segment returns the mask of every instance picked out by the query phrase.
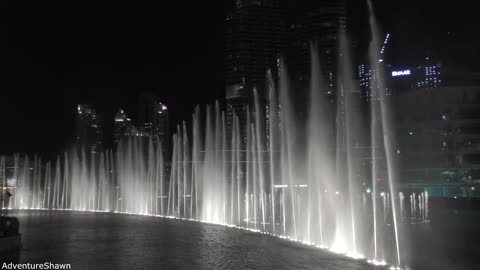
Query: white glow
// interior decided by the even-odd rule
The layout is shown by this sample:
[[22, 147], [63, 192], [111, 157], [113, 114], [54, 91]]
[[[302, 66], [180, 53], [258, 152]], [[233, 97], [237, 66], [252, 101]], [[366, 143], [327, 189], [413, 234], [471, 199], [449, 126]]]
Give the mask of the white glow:
[[15, 186], [17, 181], [16, 178], [7, 178], [7, 186], [11, 187]]
[[367, 262], [374, 265], [379, 266], [384, 266], [388, 264], [384, 261], [372, 260], [368, 260]]
[[351, 252], [353, 253], [347, 253], [347, 256], [354, 259], [363, 259], [365, 258], [364, 255], [361, 254], [356, 252]]
[[393, 77], [402, 76], [406, 76], [411, 75], [411, 70], [403, 70], [399, 71], [392, 71], [392, 75]]

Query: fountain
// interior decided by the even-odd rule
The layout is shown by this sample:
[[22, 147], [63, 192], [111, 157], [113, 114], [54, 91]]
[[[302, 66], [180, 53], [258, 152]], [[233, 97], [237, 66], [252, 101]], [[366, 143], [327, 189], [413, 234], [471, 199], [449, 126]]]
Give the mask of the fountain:
[[[12, 178], [16, 179], [15, 185], [10, 187], [14, 195], [7, 208], [15, 209], [36, 209], [98, 211], [146, 215], [193, 220], [230, 226], [268, 234], [339, 253], [377, 265], [390, 265], [394, 270], [405, 266], [402, 260], [399, 225], [403, 221], [423, 222], [428, 220], [428, 193], [406, 196], [397, 191], [395, 166], [392, 157], [389, 108], [384, 91], [384, 83], [381, 75], [374, 86], [369, 119], [360, 117], [357, 109], [361, 106], [357, 97], [359, 90], [354, 80], [347, 36], [341, 34], [336, 103], [330, 102], [332, 98], [321, 76], [321, 61], [314, 44], [311, 51], [311, 75], [309, 90], [307, 117], [300, 120], [296, 112], [299, 108], [292, 103], [291, 95], [296, 91], [289, 80], [286, 65], [281, 60], [278, 83], [268, 72], [268, 103], [263, 107], [260, 94], [256, 91], [252, 109], [247, 112], [246, 136], [242, 139], [240, 120], [234, 115], [231, 127], [227, 127], [226, 118], [218, 103], [202, 112], [197, 106], [190, 124], [182, 122], [173, 138], [173, 151], [170, 172], [165, 171], [167, 157], [163, 155], [162, 145], [152, 138], [131, 138], [121, 141], [116, 150], [92, 154], [79, 147], [65, 153], [54, 162], [43, 163], [39, 158], [15, 155]], [[379, 49], [378, 32], [370, 3], [372, 38], [370, 63], [381, 73], [377, 53]], [[366, 174], [358, 152], [369, 155], [371, 163]], [[362, 141], [369, 141], [369, 147], [359, 147]], [[5, 171], [5, 162], [1, 162], [0, 171]], [[363, 185], [372, 186], [367, 191]]]

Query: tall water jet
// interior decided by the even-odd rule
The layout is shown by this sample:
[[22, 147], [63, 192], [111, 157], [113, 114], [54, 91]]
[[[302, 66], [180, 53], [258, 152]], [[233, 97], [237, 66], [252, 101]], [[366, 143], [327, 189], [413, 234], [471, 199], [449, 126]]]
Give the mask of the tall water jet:
[[290, 194], [289, 203], [291, 212], [289, 213], [291, 217], [290, 221], [293, 232], [293, 237], [297, 240], [297, 213], [295, 201], [294, 190], [293, 158], [295, 138], [294, 135], [293, 130], [295, 130], [295, 124], [291, 102], [289, 95], [289, 87], [288, 75], [285, 63], [281, 61], [279, 72], [280, 82], [279, 81], [280, 95], [280, 109], [281, 119], [280, 125], [281, 143], [282, 153], [281, 151], [282, 159], [281, 163], [283, 168], [282, 175], [283, 185], [288, 184], [288, 189]]
[[[264, 169], [263, 171], [264, 165], [264, 159], [263, 154], [265, 150], [264, 147], [264, 135], [263, 131], [265, 130], [263, 123], [264, 123], [264, 118], [262, 112], [262, 108], [260, 98], [257, 90], [255, 88], [254, 92], [255, 110], [255, 126], [256, 154], [258, 162], [257, 161], [258, 167], [257, 165], [258, 175], [258, 180], [259, 190], [262, 198], [263, 198], [264, 188], [265, 190]], [[261, 206], [262, 220], [263, 230], [265, 231], [266, 220], [265, 219], [265, 204], [264, 199], [261, 199]]]
[[278, 114], [277, 107], [278, 109], [277, 98], [274, 82], [272, 76], [270, 69], [267, 73], [267, 82], [268, 86], [269, 102], [267, 109], [268, 120], [269, 128], [269, 134], [268, 142], [270, 169], [270, 180], [271, 208], [271, 214], [272, 232], [275, 236], [276, 232], [276, 213], [275, 209], [276, 205], [275, 184], [278, 180], [276, 180], [278, 176], [277, 171], [279, 169], [277, 165], [277, 153], [276, 151], [278, 147], [277, 137], [279, 124], [278, 119]]
[[[322, 78], [319, 55], [315, 44], [312, 44], [311, 53], [310, 93], [309, 116], [307, 127], [308, 131], [306, 132], [307, 140], [308, 179], [309, 195], [317, 194], [316, 203], [311, 201], [318, 209], [318, 224], [319, 236], [318, 241], [322, 246], [326, 244], [323, 237], [324, 217], [322, 202], [325, 199], [330, 200], [323, 195], [325, 190], [334, 190], [330, 182], [333, 177], [329, 172], [331, 167], [331, 163], [329, 159], [324, 157], [332, 154], [330, 147], [332, 146], [332, 141], [330, 140], [333, 135], [328, 133], [332, 128], [328, 123], [332, 123], [332, 118], [331, 109], [327, 99], [328, 93], [324, 87], [325, 85]], [[324, 150], [328, 154], [322, 153]]]
[[[377, 84], [374, 88], [377, 94], [380, 104], [380, 108], [383, 142], [385, 151], [387, 175], [389, 192], [392, 196], [390, 196], [390, 200], [392, 211], [392, 217], [394, 228], [394, 233], [397, 264], [401, 266], [401, 262], [400, 249], [397, 220], [397, 208], [394, 193], [396, 195], [394, 167], [392, 153], [392, 143], [390, 134], [392, 130], [390, 126], [390, 119], [391, 121], [390, 112], [387, 103], [385, 89], [386, 91], [386, 85], [384, 81], [383, 69], [380, 65], [379, 57], [380, 47], [379, 32], [374, 13], [373, 7], [371, 0], [367, 0], [369, 13], [369, 20], [372, 37], [371, 45], [370, 64], [378, 74], [377, 77]], [[374, 102], [372, 99], [372, 105]]]
[[[32, 160], [18, 156], [14, 157], [16, 185], [14, 207], [67, 209], [95, 211], [114, 211], [122, 213], [164, 216], [222, 224], [251, 229], [343, 253], [358, 258], [364, 255], [376, 262], [385, 260], [400, 265], [400, 255], [398, 239], [395, 180], [391, 155], [387, 106], [382, 97], [383, 82], [376, 83], [371, 104], [371, 122], [367, 123], [357, 115], [357, 88], [354, 84], [352, 66], [346, 38], [341, 36], [339, 64], [336, 92], [324, 81], [318, 49], [312, 44], [310, 81], [306, 85], [290, 82], [285, 63], [280, 61], [278, 80], [267, 72], [268, 106], [264, 106], [262, 92], [253, 92], [254, 103], [239, 110], [221, 111], [219, 103], [208, 107], [205, 113], [197, 107], [193, 114], [191, 127], [183, 122], [174, 134], [172, 155], [167, 157], [159, 139], [140, 136], [121, 140], [115, 150], [98, 153], [88, 152], [79, 147], [65, 153], [54, 162], [46, 164], [36, 157]], [[371, 173], [373, 194], [364, 193], [360, 181], [368, 178], [367, 173], [359, 171], [363, 161], [358, 158], [359, 140], [371, 136]], [[428, 219], [428, 194], [410, 196], [411, 218]], [[395, 256], [389, 256], [390, 222], [394, 220]], [[300, 106], [294, 99], [299, 91], [308, 95]], [[381, 178], [389, 179], [389, 189], [384, 191], [378, 184]], [[373, 51], [377, 52], [378, 37], [372, 43]], [[372, 53], [372, 65], [379, 70], [375, 57]], [[370, 131], [364, 131], [361, 127], [371, 124]], [[0, 167], [5, 168], [5, 158], [0, 161]], [[2, 183], [6, 181], [6, 176], [0, 175]]]
[[360, 121], [357, 116], [356, 118], [358, 105], [355, 98], [353, 93], [359, 93], [359, 89], [354, 84], [353, 73], [351, 69], [352, 64], [348, 44], [350, 44], [348, 41], [345, 33], [341, 33], [339, 40], [340, 46], [339, 77], [339, 82], [340, 98], [344, 99], [336, 105], [344, 106], [341, 110], [343, 117], [344, 124], [345, 156], [347, 173], [346, 174], [349, 205], [352, 248], [351, 252], [354, 256], [358, 256], [357, 241], [357, 229], [356, 204], [355, 202], [359, 188], [357, 186], [357, 182], [355, 178], [358, 169], [354, 164], [354, 146], [355, 148], [354, 136], [359, 137], [362, 135], [357, 126]]

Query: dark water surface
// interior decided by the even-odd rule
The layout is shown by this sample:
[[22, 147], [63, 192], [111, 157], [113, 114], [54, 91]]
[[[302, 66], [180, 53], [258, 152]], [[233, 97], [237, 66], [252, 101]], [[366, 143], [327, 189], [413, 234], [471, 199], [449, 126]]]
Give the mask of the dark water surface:
[[[324, 251], [272, 237], [221, 226], [185, 221], [140, 216], [120, 215], [105, 213], [48, 211], [19, 211], [14, 214], [20, 219], [20, 230], [23, 235], [21, 251], [11, 254], [0, 254], [0, 263], [11, 261], [21, 263], [70, 263], [73, 269], [109, 269], [114, 270], [135, 269], [273, 269], [376, 270], [387, 269], [370, 265], [363, 261], [357, 261]], [[412, 270], [468, 270], [480, 269], [480, 211], [442, 211], [432, 211], [431, 224], [411, 227], [401, 240], [407, 263]]]
[[480, 210], [475, 210], [434, 209], [431, 213], [431, 220], [430, 224], [418, 226], [413, 226], [408, 230], [407, 237], [401, 240], [404, 244], [404, 250], [409, 266], [415, 270], [476, 270], [480, 269]]
[[148, 217], [120, 215], [101, 213], [92, 213], [49, 211], [22, 211], [15, 214], [20, 219], [23, 247], [18, 254], [4, 255], [3, 261], [13, 260], [22, 263], [70, 263], [73, 269], [221, 269], [287, 269], [369, 270], [378, 269], [362, 261], [357, 261], [316, 249], [307, 247], [268, 236], [220, 226], [184, 221]]

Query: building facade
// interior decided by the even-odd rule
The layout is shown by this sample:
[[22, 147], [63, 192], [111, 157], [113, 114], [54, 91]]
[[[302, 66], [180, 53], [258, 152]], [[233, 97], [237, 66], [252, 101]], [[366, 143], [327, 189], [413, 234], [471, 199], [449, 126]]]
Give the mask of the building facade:
[[164, 152], [168, 151], [170, 138], [169, 125], [169, 115], [167, 106], [163, 103], [159, 101], [152, 95], [141, 95], [139, 99], [139, 111], [137, 121], [134, 121], [127, 116], [126, 112], [122, 109], [118, 110], [114, 118], [114, 141], [116, 146], [123, 138], [134, 137], [139, 137], [152, 138], [154, 143], [162, 143], [162, 148]]
[[440, 87], [446, 83], [443, 81], [444, 74], [443, 66], [440, 62], [432, 60], [430, 57], [426, 57], [424, 60], [415, 65], [403, 66], [397, 66], [389, 65], [387, 74], [389, 77], [390, 87], [394, 93], [399, 93], [419, 89], [428, 89]]
[[148, 94], [144, 94], [139, 97], [139, 109], [137, 127], [140, 132], [145, 135], [154, 138], [154, 141], [161, 142], [165, 150], [169, 145], [170, 134], [169, 131], [169, 114], [167, 106], [163, 103], [158, 100], [154, 95]]
[[480, 101], [480, 84], [476, 85], [469, 85], [447, 86], [404, 92], [395, 97], [395, 117], [397, 142], [395, 150], [401, 172], [401, 181], [411, 183], [419, 182], [424, 183], [447, 183], [451, 182], [474, 183], [480, 183], [480, 109], [477, 105]]
[[346, 21], [347, 13], [345, 0], [306, 0], [304, 1], [286, 1], [286, 18], [288, 30], [287, 44], [286, 47], [287, 62], [292, 79], [297, 82], [308, 81], [310, 76], [310, 48], [314, 44], [319, 53], [324, 80], [328, 87], [325, 90], [328, 94], [334, 96], [336, 87], [339, 53], [339, 37], [341, 32], [346, 30]]
[[93, 106], [89, 104], [79, 104], [77, 107], [76, 117], [75, 138], [75, 142], [78, 147], [85, 149], [87, 153], [94, 154], [103, 150], [103, 135], [102, 122], [101, 118], [97, 113]]
[[116, 114], [114, 118], [114, 142], [116, 146], [124, 137], [137, 136], [135, 135], [139, 132], [138, 131], [131, 121], [131, 118], [128, 117], [123, 109], [119, 109]]
[[254, 106], [253, 101], [254, 88], [258, 91], [261, 106], [265, 107], [268, 94], [267, 86], [267, 71], [271, 72], [274, 81], [278, 81], [278, 70], [281, 58], [285, 61], [293, 84], [300, 99], [308, 98], [308, 83], [310, 75], [310, 50], [313, 43], [320, 54], [322, 73], [327, 84], [326, 94], [335, 99], [339, 51], [339, 46], [338, 42], [340, 33], [346, 29], [346, 0], [308, 0], [302, 1], [280, 0], [230, 0], [227, 5], [227, 14], [225, 20], [226, 49], [225, 53], [226, 115], [227, 127], [231, 129], [234, 114], [239, 118], [242, 140], [245, 144], [246, 136], [245, 128], [247, 112], [253, 113]]
[[267, 71], [270, 70], [275, 76], [278, 72], [278, 62], [285, 44], [285, 27], [283, 17], [283, 11], [278, 0], [238, 0], [227, 3], [227, 14], [225, 18], [225, 27], [226, 45], [225, 52], [226, 114], [226, 122], [228, 129], [232, 127], [234, 115], [239, 118], [242, 143], [246, 143], [247, 112], [252, 112], [254, 107], [253, 100], [254, 88], [258, 91], [261, 100], [265, 100], [267, 95]]

